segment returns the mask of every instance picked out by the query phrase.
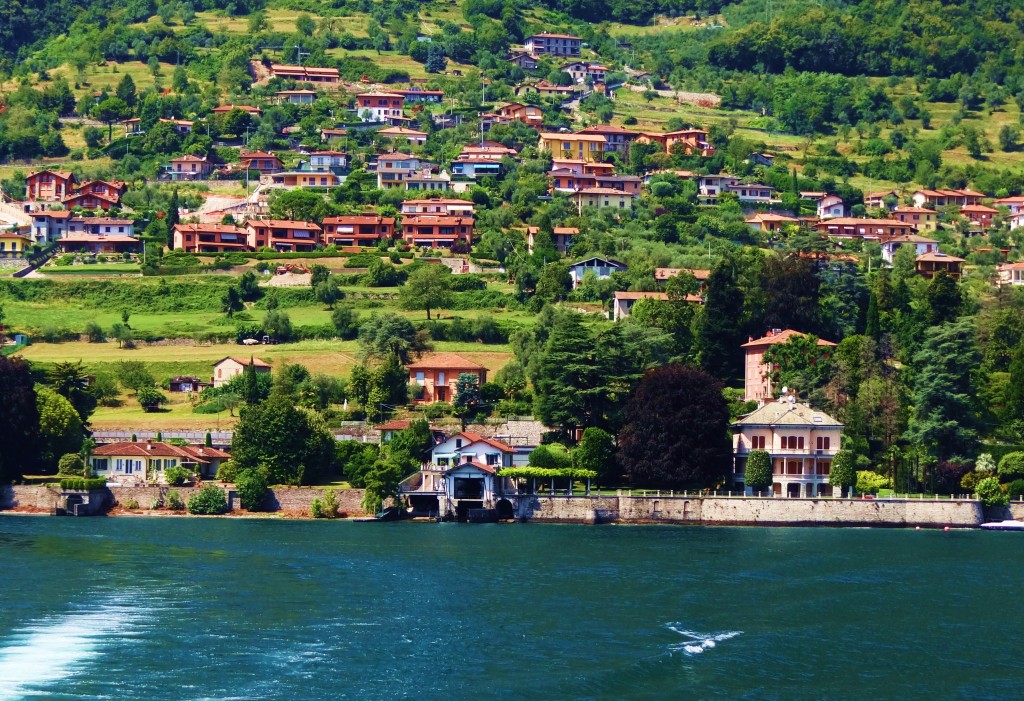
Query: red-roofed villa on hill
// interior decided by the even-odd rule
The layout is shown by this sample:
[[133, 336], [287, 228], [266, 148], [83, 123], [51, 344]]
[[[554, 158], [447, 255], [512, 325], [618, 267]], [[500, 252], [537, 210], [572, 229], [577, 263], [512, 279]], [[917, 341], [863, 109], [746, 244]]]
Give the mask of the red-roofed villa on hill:
[[408, 365], [410, 383], [418, 385], [422, 390], [420, 397], [415, 400], [417, 404], [428, 404], [438, 402], [451, 402], [454, 398], [459, 375], [465, 373], [475, 375], [480, 385], [486, 382], [487, 369], [454, 353], [437, 353], [416, 361]]
[[[766, 351], [772, 346], [786, 342], [795, 337], [806, 335], [790, 329], [772, 329], [767, 332], [765, 336], [759, 339], [750, 338], [748, 342], [742, 345], [745, 351], [745, 400], [762, 402], [774, 398], [770, 374], [772, 368], [763, 362], [763, 357]], [[819, 338], [816, 345], [824, 347], [833, 347], [837, 344]]]

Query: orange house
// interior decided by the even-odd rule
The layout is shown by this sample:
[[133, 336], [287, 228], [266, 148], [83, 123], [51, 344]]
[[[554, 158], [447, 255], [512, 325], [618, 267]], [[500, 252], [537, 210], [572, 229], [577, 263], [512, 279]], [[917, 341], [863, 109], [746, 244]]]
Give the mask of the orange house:
[[324, 240], [326, 245], [348, 246], [375, 246], [381, 241], [387, 241], [393, 238], [396, 221], [394, 217], [385, 217], [375, 214], [364, 214], [362, 215], [347, 215], [324, 218], [323, 223]]
[[31, 200], [60, 201], [73, 193], [75, 182], [75, 175], [69, 171], [61, 171], [43, 170], [29, 175], [26, 179], [26, 199]]
[[422, 388], [422, 395], [415, 403], [426, 404], [438, 402], [450, 402], [454, 399], [459, 375], [465, 373], [475, 375], [479, 386], [486, 382], [487, 369], [454, 353], [437, 353], [408, 365], [410, 384], [415, 384]]

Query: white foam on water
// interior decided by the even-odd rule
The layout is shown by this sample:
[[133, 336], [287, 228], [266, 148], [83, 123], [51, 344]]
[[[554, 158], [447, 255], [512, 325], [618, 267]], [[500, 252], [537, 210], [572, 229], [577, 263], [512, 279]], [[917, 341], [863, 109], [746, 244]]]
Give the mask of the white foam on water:
[[132, 604], [107, 602], [98, 604], [87, 611], [70, 613], [59, 617], [48, 617], [14, 630], [4, 639], [0, 639], [0, 701], [11, 701], [29, 696], [42, 695], [45, 687], [82, 672], [88, 663], [103, 654], [103, 650], [115, 641], [115, 636], [135, 635], [134, 627], [144, 614]]
[[667, 623], [666, 627], [687, 639], [669, 646], [670, 652], [681, 652], [689, 656], [694, 656], [716, 647], [718, 643], [731, 639], [742, 634], [742, 631], [727, 631], [719, 633], [702, 633], [686, 629], [679, 623]]

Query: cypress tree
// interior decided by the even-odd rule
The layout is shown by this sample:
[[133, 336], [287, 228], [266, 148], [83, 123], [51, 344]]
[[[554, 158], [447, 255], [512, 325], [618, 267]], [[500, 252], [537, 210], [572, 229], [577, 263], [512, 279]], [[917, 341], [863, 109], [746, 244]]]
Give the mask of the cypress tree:
[[881, 335], [880, 320], [877, 297], [873, 289], [869, 296], [869, 301], [867, 311], [865, 334], [877, 342]]
[[174, 235], [173, 228], [180, 222], [179, 211], [179, 198], [177, 188], [175, 188], [170, 198], [166, 215], [167, 233], [168, 238], [167, 245], [168, 249], [173, 249], [174, 245]]

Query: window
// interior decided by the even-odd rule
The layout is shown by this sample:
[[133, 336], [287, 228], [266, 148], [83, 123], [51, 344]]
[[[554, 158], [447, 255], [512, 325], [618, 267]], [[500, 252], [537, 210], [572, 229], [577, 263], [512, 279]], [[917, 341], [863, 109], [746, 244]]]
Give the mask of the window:
[[752, 449], [759, 450], [765, 450], [765, 436], [760, 435], [758, 436], [752, 436], [751, 441]]
[[415, 375], [415, 383], [421, 386], [425, 384], [425, 373], [422, 371], [417, 371]]
[[818, 436], [816, 440], [816, 446], [818, 450], [830, 450], [830, 437], [822, 437]]
[[499, 454], [486, 454], [486, 464], [489, 466], [494, 466], [499, 464], [500, 456]]
[[457, 438], [456, 440], [455, 438], [455, 445], [456, 449], [460, 449], [462, 446], [462, 440], [461, 438]]
[[449, 458], [445, 457], [440, 457], [436, 459], [436, 464], [440, 467], [447, 467], [449, 464]]
[[122, 459], [116, 459], [115, 464], [115, 470], [118, 472], [122, 472], [124, 468], [124, 460]]
[[438, 373], [438, 384], [443, 385], [447, 384], [446, 383], [446, 379], [445, 372], [444, 373], [443, 371]]

